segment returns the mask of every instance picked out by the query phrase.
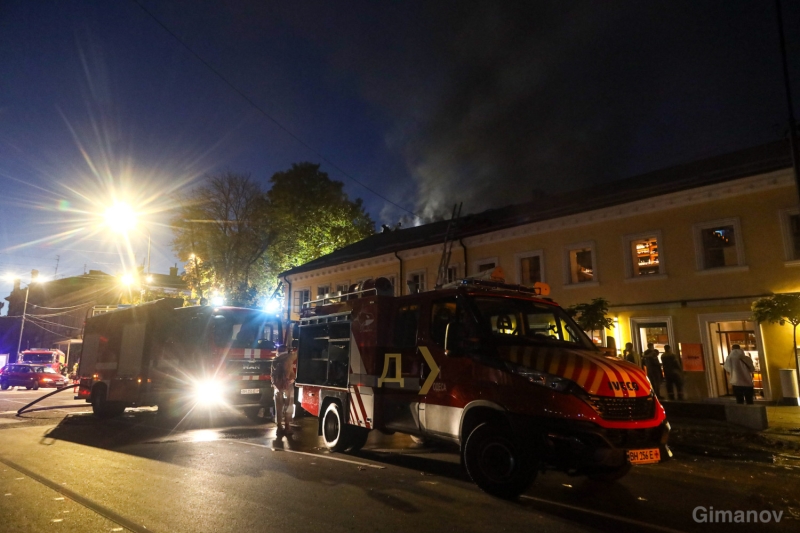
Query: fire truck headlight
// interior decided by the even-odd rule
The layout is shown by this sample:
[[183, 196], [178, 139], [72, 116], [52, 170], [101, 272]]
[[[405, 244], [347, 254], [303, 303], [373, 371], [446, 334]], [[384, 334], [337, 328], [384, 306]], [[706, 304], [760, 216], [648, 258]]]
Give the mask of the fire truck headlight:
[[203, 380], [195, 383], [193, 393], [194, 399], [197, 404], [206, 405], [214, 405], [223, 403], [224, 399], [224, 389], [218, 381], [214, 380]]

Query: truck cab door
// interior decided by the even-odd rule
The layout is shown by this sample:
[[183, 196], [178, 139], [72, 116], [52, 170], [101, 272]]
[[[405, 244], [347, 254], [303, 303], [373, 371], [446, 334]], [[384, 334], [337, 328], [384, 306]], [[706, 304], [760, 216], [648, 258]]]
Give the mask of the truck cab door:
[[422, 433], [433, 436], [457, 439], [459, 435], [461, 417], [464, 406], [459, 404], [458, 395], [453, 395], [453, 388], [460, 383], [470, 379], [470, 362], [467, 358], [450, 356], [445, 348], [445, 339], [452, 343], [457, 334], [460, 314], [456, 296], [432, 300], [426, 314], [425, 326], [420, 340], [419, 351], [422, 356], [422, 369], [420, 374], [419, 409], [419, 418]]
[[423, 357], [418, 349], [422, 303], [418, 300], [411, 302], [404, 302], [393, 310], [392, 330], [390, 334], [390, 342], [383, 352], [383, 368], [378, 381], [378, 388], [381, 392], [383, 406], [381, 410], [384, 426], [388, 429], [404, 432], [419, 433], [418, 406]]

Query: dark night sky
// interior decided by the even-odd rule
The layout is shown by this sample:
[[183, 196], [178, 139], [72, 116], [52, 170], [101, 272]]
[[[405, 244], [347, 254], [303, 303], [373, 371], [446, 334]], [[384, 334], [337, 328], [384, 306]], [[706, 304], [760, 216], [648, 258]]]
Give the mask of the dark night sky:
[[[81, 274], [85, 266], [115, 273], [145, 257], [147, 236], [142, 232], [121, 243], [97, 225], [97, 215], [117, 197], [141, 208], [153, 238], [153, 271], [164, 272], [174, 263], [167, 223], [173, 195], [208, 173], [229, 170], [248, 173], [265, 184], [273, 173], [303, 160], [319, 162], [332, 178], [343, 181], [351, 197], [362, 197], [377, 223], [394, 223], [407, 214], [340, 173], [333, 164], [408, 211], [427, 217], [443, 214], [458, 200], [471, 212], [530, 199], [535, 191], [556, 191], [624, 177], [781, 138], [787, 127], [774, 3], [770, 1], [464, 2], [394, 2], [139, 0], [144, 7], [282, 127], [248, 103], [131, 0], [0, 0], [0, 272], [25, 273], [35, 267], [51, 278], [59, 255], [59, 276]], [[800, 98], [800, 2], [783, 0], [796, 103]], [[0, 282], [0, 295], [8, 294], [9, 283]]]

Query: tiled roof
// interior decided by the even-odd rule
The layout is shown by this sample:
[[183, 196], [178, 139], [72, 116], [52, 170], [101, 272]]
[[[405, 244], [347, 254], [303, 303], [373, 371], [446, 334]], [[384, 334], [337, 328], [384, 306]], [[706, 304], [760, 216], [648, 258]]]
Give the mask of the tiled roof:
[[[476, 235], [515, 226], [567, 216], [648, 198], [737, 179], [791, 167], [791, 156], [787, 140], [750, 148], [624, 179], [595, 185], [583, 189], [544, 196], [530, 202], [497, 208], [461, 217], [454, 239]], [[439, 221], [415, 227], [379, 233], [285, 272], [281, 276], [289, 275], [337, 265], [357, 260], [443, 242], [448, 221]]]

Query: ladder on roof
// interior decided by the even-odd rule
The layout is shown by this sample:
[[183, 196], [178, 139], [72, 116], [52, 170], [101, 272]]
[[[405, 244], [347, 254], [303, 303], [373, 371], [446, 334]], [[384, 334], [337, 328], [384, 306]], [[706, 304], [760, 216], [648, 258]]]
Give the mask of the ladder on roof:
[[442, 255], [438, 270], [437, 280], [435, 288], [441, 288], [444, 284], [448, 283], [447, 275], [452, 251], [453, 239], [457, 231], [458, 220], [461, 212], [462, 203], [454, 204], [451, 218], [448, 223], [444, 239]]

